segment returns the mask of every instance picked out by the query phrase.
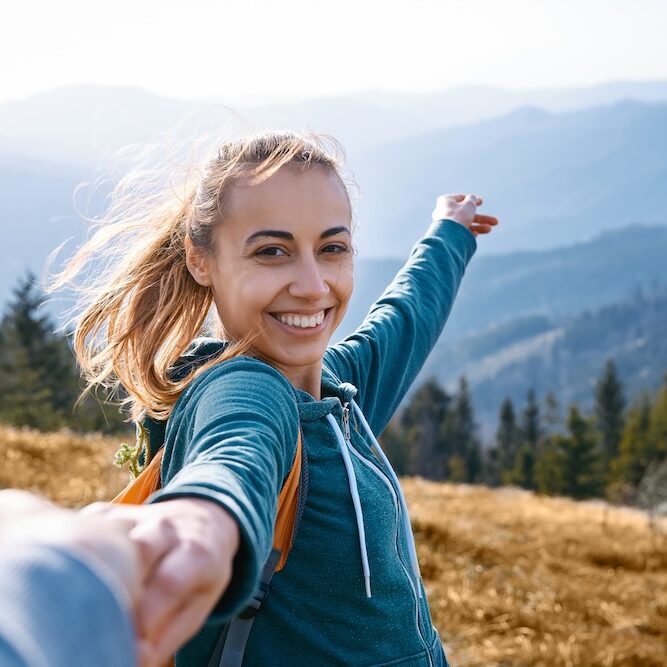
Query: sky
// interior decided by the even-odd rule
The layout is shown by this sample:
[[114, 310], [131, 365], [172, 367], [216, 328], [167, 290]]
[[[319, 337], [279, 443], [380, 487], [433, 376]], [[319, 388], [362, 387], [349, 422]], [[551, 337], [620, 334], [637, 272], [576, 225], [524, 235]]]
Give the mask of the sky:
[[59, 86], [75, 84], [135, 85], [166, 96], [217, 99], [308, 97], [345, 94], [371, 90], [427, 92], [468, 85], [492, 85], [513, 89], [583, 86], [610, 81], [667, 79], [667, 0], [407, 0], [194, 0], [116, 0], [107, 3], [90, 0], [15, 0], [3, 7], [0, 29], [0, 102]]

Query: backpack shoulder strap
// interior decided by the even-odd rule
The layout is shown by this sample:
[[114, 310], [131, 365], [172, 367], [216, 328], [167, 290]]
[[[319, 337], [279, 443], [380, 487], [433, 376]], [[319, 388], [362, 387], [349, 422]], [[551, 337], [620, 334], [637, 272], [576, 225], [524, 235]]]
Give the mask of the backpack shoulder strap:
[[279, 497], [279, 505], [274, 538], [273, 548], [264, 566], [258, 586], [248, 606], [239, 614], [226, 624], [208, 663], [208, 667], [241, 667], [248, 639], [256, 616], [266, 600], [273, 575], [285, 565], [290, 550], [299, 528], [307, 497], [308, 487], [308, 465], [306, 449], [302, 445], [302, 438], [300, 428], [296, 453], [292, 468]]

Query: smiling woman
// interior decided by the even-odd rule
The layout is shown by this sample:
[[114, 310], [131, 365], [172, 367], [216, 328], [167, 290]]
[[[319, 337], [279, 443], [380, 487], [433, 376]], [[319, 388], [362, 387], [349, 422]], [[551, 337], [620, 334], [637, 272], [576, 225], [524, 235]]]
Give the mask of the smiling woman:
[[[478, 233], [488, 233], [498, 220], [475, 213], [482, 200], [474, 195], [443, 195], [437, 200], [431, 225], [406, 264], [354, 334], [332, 347], [328, 344], [346, 309], [353, 289], [352, 210], [339, 163], [317, 136], [269, 132], [222, 145], [182, 201], [172, 201], [141, 216], [119, 213], [81, 249], [60, 281], [66, 281], [115, 239], [124, 241], [119, 259], [96, 287], [75, 331], [75, 350], [91, 386], [116, 381], [127, 390], [134, 418], [165, 433], [160, 475], [162, 488], [143, 506], [116, 506], [105, 511], [134, 523], [133, 537], [141, 545], [170, 542], [170, 553], [151, 572], [137, 612], [137, 627], [145, 649], [150, 646], [158, 664], [178, 648], [176, 665], [395, 665], [445, 667], [447, 661], [427, 605], [406, 506], [399, 483], [374, 434], [383, 430], [441, 333]], [[276, 567], [271, 546], [279, 494], [300, 459], [304, 461], [307, 482], [288, 559]], [[219, 338], [195, 339], [212, 309], [217, 317]], [[255, 617], [252, 633], [227, 623], [238, 614], [241, 623]], [[260, 604], [254, 596], [261, 576], [267, 595]], [[147, 460], [155, 453], [149, 446], [143, 453]], [[275, 571], [269, 586], [264, 576]]]
[[[226, 335], [234, 341], [253, 335], [253, 352], [282, 372], [292, 384], [319, 399], [323, 355], [331, 337], [344, 316], [353, 288], [351, 228], [351, 211], [348, 196], [337, 174], [321, 167], [313, 167], [305, 171], [287, 165], [260, 184], [234, 187], [225, 221], [214, 230], [212, 249], [196, 247], [186, 236], [187, 265], [192, 275], [200, 285], [210, 288]], [[274, 227], [266, 230], [267, 221]]]

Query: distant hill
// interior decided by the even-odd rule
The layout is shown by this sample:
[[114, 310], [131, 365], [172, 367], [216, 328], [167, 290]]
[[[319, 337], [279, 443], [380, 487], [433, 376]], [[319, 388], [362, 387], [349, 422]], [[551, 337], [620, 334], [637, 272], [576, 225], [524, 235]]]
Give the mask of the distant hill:
[[72, 86], [56, 88], [0, 105], [0, 152], [9, 146], [31, 156], [60, 163], [81, 163], [96, 167], [108, 159], [110, 154], [128, 143], [151, 141], [172, 131], [191, 140], [204, 132], [216, 133], [238, 113], [253, 123], [308, 128], [333, 134], [343, 141], [353, 158], [372, 148], [394, 141], [444, 128], [467, 125], [507, 114], [521, 107], [532, 106], [556, 113], [573, 111], [630, 99], [642, 102], [667, 102], [667, 81], [620, 81], [591, 86], [568, 88], [509, 90], [487, 86], [461, 86], [435, 93], [409, 94], [370, 92], [324, 98], [295, 99], [277, 103], [228, 99], [173, 99], [159, 96], [139, 88], [126, 86]]
[[615, 361], [628, 398], [634, 399], [643, 391], [654, 391], [660, 386], [667, 371], [667, 288], [663, 287], [652, 293], [640, 291], [628, 299], [571, 317], [553, 318], [520, 318], [504, 325], [490, 328], [459, 345], [438, 344], [423, 371], [422, 377], [435, 376], [452, 390], [458, 376], [464, 374], [470, 382], [477, 418], [488, 439], [496, 428], [499, 408], [504, 397], [510, 397], [519, 409], [523, 406], [528, 389], [534, 389], [541, 400], [552, 390], [564, 409], [573, 401], [590, 410], [594, 399], [594, 388], [608, 358]]
[[667, 224], [667, 104], [646, 104], [627, 101], [570, 113], [554, 114], [533, 107], [518, 109], [505, 116], [464, 127], [430, 132], [416, 138], [389, 143], [362, 156], [355, 164], [355, 173], [365, 195], [358, 205], [360, 246], [366, 255], [403, 257], [428, 223], [437, 196], [444, 192], [474, 192], [485, 195], [484, 211], [498, 216], [503, 223], [485, 252], [494, 253], [528, 249], [543, 249], [589, 239], [600, 232], [633, 223]]

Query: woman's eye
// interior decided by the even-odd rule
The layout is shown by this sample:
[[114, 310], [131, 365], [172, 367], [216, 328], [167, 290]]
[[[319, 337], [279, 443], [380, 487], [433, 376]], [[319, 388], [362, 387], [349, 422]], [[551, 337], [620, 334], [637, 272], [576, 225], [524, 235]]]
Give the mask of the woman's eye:
[[256, 255], [266, 257], [276, 257], [283, 256], [287, 254], [283, 249], [275, 246], [266, 247], [261, 249], [257, 251]]
[[345, 244], [329, 244], [323, 248], [322, 247], [322, 252], [331, 253], [340, 253], [347, 252], [348, 248]]

